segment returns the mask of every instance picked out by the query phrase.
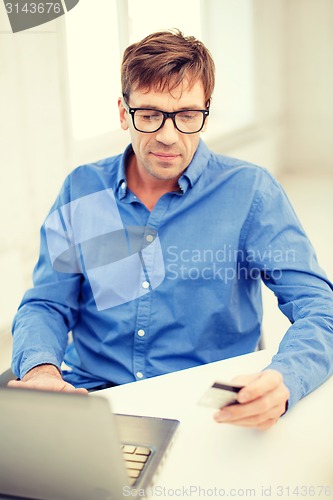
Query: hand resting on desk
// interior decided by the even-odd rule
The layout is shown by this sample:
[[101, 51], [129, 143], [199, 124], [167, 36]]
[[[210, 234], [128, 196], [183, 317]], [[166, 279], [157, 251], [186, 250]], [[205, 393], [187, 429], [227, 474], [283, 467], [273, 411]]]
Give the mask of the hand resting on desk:
[[59, 371], [54, 365], [44, 364], [31, 369], [21, 380], [10, 381], [8, 384], [9, 387], [28, 389], [46, 390], [60, 392], [76, 392], [84, 394], [89, 392], [83, 388], [76, 388], [63, 380]]
[[269, 428], [276, 423], [282, 414], [285, 413], [288, 399], [290, 394], [288, 389], [284, 384], [282, 375], [277, 370], [267, 370], [256, 374], [240, 376], [233, 379], [232, 383], [244, 385], [237, 395], [237, 399], [240, 404], [227, 406], [218, 411], [213, 418], [218, 422], [229, 423], [246, 427], [252, 427], [264, 430]]
[[[286, 411], [286, 406], [289, 396], [289, 391], [283, 382], [282, 374], [275, 370], [267, 370], [256, 374], [240, 376], [235, 379], [231, 382], [246, 386], [238, 392], [237, 399], [242, 404], [225, 407], [215, 414], [214, 418], [218, 422], [223, 422], [248, 427], [252, 427], [264, 430], [269, 428], [278, 421], [279, 417]], [[21, 381], [11, 381], [7, 386], [31, 389], [48, 390], [62, 392], [70, 392], [87, 393], [87, 390], [83, 388], [76, 388], [63, 380], [60, 373], [56, 367], [52, 365], [41, 365], [32, 369], [25, 375]]]

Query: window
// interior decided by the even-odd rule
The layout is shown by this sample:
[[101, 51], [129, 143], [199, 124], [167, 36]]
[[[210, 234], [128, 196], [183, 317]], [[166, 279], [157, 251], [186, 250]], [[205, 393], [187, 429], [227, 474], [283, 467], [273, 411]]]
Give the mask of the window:
[[201, 40], [201, 4], [200, 0], [168, 0], [164, 2], [153, 0], [128, 0], [129, 32], [129, 43], [132, 43], [143, 38], [151, 33], [155, 31], [177, 28], [186, 35], [194, 35]]
[[118, 127], [118, 113], [116, 100], [120, 93], [120, 77], [119, 73], [120, 61], [120, 54], [118, 24], [117, 5], [115, 0], [97, 0], [98, 9], [90, 0], [81, 0], [77, 5], [66, 17], [66, 32], [69, 85], [69, 95], [73, 136], [75, 140], [82, 140], [100, 135]]
[[212, 53], [216, 66], [216, 84], [213, 99], [209, 125], [206, 136], [212, 138], [233, 132], [252, 123], [255, 118], [255, 97], [254, 68], [253, 23], [252, 0], [222, 0], [211, 0], [208, 4], [210, 8], [206, 13], [207, 17], [204, 22], [203, 40]]

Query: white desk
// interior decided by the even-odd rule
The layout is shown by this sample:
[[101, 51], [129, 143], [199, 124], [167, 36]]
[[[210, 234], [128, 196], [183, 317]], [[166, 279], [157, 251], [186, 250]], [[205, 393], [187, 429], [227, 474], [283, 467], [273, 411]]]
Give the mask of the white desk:
[[102, 391], [98, 394], [108, 398], [115, 412], [175, 418], [181, 421], [179, 432], [160, 474], [156, 480], [152, 498], [177, 498], [181, 497], [194, 499], [211, 498], [249, 498], [291, 499], [298, 500], [305, 498], [333, 500], [333, 378], [301, 401], [270, 430], [262, 431], [215, 423], [212, 418], [213, 410], [198, 406], [197, 401], [215, 379], [228, 380], [236, 375], [258, 371], [267, 365], [271, 358], [271, 352], [262, 351], [256, 353], [125, 385]]

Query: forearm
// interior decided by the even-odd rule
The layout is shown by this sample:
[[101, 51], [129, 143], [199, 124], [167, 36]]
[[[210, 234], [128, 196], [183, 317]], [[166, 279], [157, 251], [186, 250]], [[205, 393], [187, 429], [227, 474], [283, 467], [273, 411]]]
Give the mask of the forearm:
[[55, 377], [61, 380], [62, 378], [61, 372], [59, 370], [55, 365], [47, 364], [44, 364], [36, 366], [27, 372], [22, 379], [25, 383], [26, 382], [37, 376], [41, 374], [47, 374]]
[[298, 320], [290, 327], [281, 342], [277, 354], [273, 357], [272, 362], [267, 368], [278, 370], [283, 376], [286, 384], [290, 391], [290, 398], [288, 408], [292, 407], [296, 402], [314, 390], [330, 376], [333, 372], [333, 332], [332, 319], [328, 316], [313, 316], [309, 316]]
[[41, 304], [35, 300], [26, 303], [21, 306], [14, 320], [13, 327], [13, 350], [12, 369], [15, 374], [21, 379], [34, 368], [41, 365], [53, 365], [60, 370], [68, 340], [68, 328], [61, 314], [50, 308], [47, 302]]

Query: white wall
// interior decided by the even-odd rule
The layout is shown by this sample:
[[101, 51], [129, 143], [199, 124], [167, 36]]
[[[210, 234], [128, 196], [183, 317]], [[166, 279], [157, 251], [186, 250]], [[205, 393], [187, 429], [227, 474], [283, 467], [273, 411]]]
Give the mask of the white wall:
[[[211, 142], [211, 146], [217, 151], [244, 159], [266, 167], [275, 174], [284, 166], [284, 158], [285, 150], [283, 146], [285, 138], [286, 98], [285, 80], [286, 76], [286, 41], [287, 11], [286, 7], [288, 0], [252, 0], [253, 30], [253, 62], [254, 112], [253, 120], [245, 126], [231, 133], [222, 135], [219, 139]], [[241, 88], [248, 85], [248, 81], [239, 81], [238, 86]], [[223, 66], [223, 50], [220, 55], [221, 62]]]
[[213, 141], [212, 146], [225, 153], [247, 159], [265, 166], [275, 174], [316, 172], [324, 174], [333, 174], [333, 0], [253, 0], [256, 107], [256, 118], [254, 124], [223, 137], [218, 141]]
[[332, 173], [333, 169], [333, 0], [292, 0], [287, 3], [287, 21], [288, 43], [286, 55], [287, 70], [286, 87], [287, 129], [285, 148], [285, 167], [290, 171], [300, 172], [311, 171]]
[[1, 142], [0, 155], [1, 182], [0, 187], [0, 273], [1, 277], [0, 298], [0, 331], [9, 327], [14, 313], [24, 291], [30, 284], [32, 267], [37, 257], [39, 227], [59, 189], [68, 167], [67, 156], [67, 121], [62, 97], [64, 82], [60, 67], [62, 63], [62, 50], [60, 34], [60, 24], [55, 21], [32, 33], [28, 32], [13, 34], [6, 32], [9, 23], [0, 7], [0, 98], [0, 138]]

